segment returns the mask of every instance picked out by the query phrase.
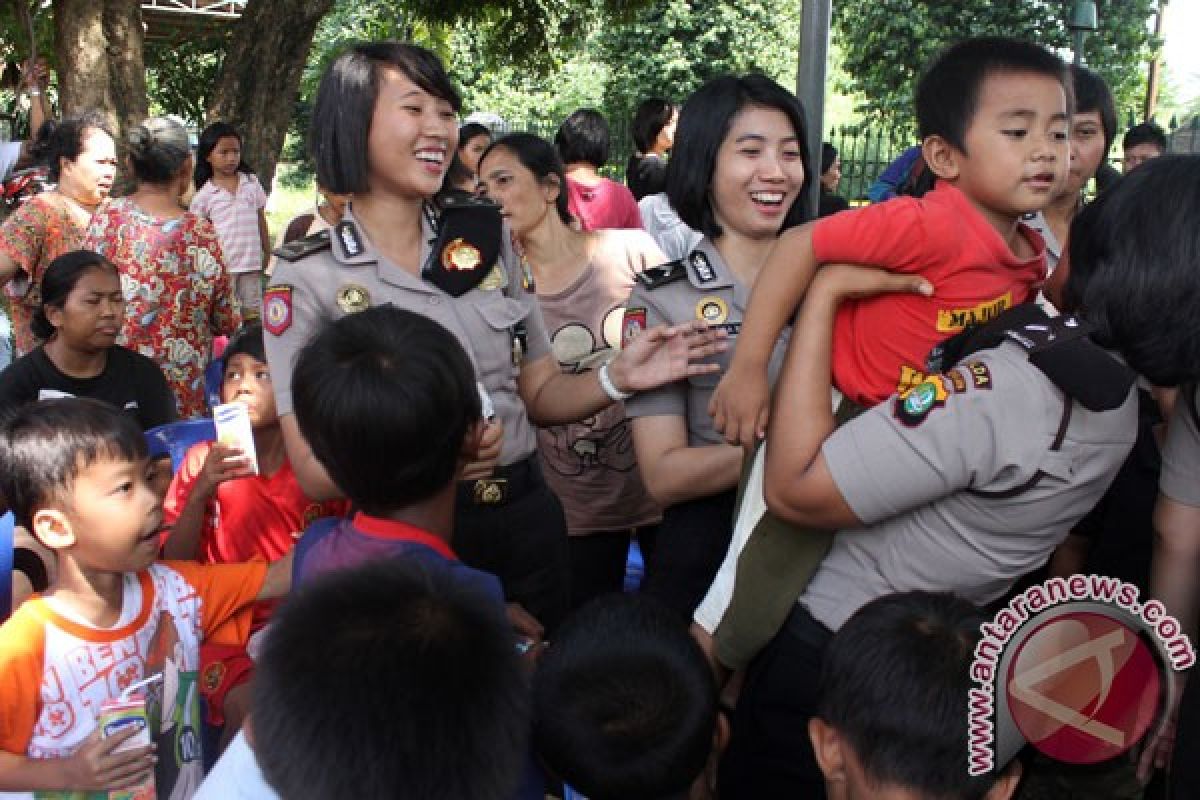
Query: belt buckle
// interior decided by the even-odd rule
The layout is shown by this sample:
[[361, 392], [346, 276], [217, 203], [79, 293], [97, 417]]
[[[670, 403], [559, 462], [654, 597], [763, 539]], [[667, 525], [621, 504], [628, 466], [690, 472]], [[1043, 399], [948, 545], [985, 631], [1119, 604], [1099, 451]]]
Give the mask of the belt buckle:
[[508, 479], [479, 479], [474, 482], [473, 498], [476, 505], [497, 505], [507, 500], [508, 490]]

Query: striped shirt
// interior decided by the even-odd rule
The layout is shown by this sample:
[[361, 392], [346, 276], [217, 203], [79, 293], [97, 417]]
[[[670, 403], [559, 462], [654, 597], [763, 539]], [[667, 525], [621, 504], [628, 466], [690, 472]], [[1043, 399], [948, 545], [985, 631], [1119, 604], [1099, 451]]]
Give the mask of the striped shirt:
[[239, 181], [236, 193], [232, 193], [218, 186], [211, 180], [198, 190], [191, 201], [190, 210], [211, 220], [216, 229], [228, 271], [232, 273], [243, 273], [263, 270], [263, 246], [259, 226], [259, 210], [265, 208], [267, 197], [256, 177], [248, 173], [239, 173]]

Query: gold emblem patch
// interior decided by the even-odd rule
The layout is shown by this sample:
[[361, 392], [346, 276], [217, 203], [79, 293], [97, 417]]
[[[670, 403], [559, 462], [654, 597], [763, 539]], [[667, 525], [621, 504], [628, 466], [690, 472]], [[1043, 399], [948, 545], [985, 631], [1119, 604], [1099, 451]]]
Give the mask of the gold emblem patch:
[[366, 288], [356, 284], [346, 284], [339, 289], [336, 300], [338, 306], [343, 313], [349, 314], [363, 311], [370, 307], [370, 296]]
[[456, 238], [446, 245], [442, 253], [442, 263], [446, 270], [469, 271], [474, 270], [481, 264], [482, 258], [480, 251], [473, 245], [460, 238]]
[[507, 274], [498, 261], [481, 282], [479, 286], [480, 289], [488, 291], [499, 289], [507, 283]]
[[709, 296], [700, 299], [696, 306], [696, 318], [712, 325], [724, 323], [728, 316], [728, 306], [720, 297]]

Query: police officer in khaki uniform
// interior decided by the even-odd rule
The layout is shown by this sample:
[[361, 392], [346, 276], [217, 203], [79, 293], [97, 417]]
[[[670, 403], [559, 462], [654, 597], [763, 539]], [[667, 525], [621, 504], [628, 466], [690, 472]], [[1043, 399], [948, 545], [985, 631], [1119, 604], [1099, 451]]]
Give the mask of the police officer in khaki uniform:
[[1135, 370], [1155, 385], [1172, 386], [1200, 376], [1200, 342], [1195, 334], [1195, 307], [1200, 298], [1200, 277], [1192, 260], [1200, 242], [1200, 159], [1173, 159], [1137, 181], [1126, 179], [1082, 211], [1073, 224], [1063, 317], [1051, 319], [1031, 303], [1016, 307], [991, 323], [943, 345], [926, 381], [835, 429], [828, 400], [833, 322], [840, 302], [884, 291], [933, 291], [919, 278], [835, 265], [819, 271], [796, 322], [772, 414], [766, 459], [765, 494], [771, 512], [796, 525], [838, 530], [831, 550], [800, 597], [786, 625], [749, 668], [721, 772], [722, 798], [774, 796], [781, 792], [824, 797], [824, 782], [805, 729], [820, 701], [818, 686], [822, 652], [838, 628], [863, 604], [892, 591], [951, 591], [981, 605], [998, 599], [1021, 577], [1042, 565], [1076, 522], [1101, 499], [1138, 434]]
[[[628, 302], [623, 327], [623, 341], [634, 340], [646, 326], [699, 321], [723, 331], [734, 346], [753, 282], [782, 227], [804, 221], [802, 192], [809, 180], [803, 113], [795, 96], [760, 74], [741, 77], [727, 76], [710, 81], [687, 100], [680, 116], [668, 178], [668, 198], [685, 223], [706, 236], [686, 258], [643, 272]], [[709, 399], [729, 361], [730, 350], [720, 360], [721, 372], [693, 377], [638, 396], [626, 402], [639, 463], [646, 486], [665, 511], [654, 553], [648, 556], [644, 589], [690, 620], [717, 570], [729, 544], [742, 450], [726, 444], [708, 414]], [[768, 372], [777, 373], [787, 337], [782, 338]]]
[[[340, 494], [306, 445], [293, 416], [290, 383], [295, 354], [320, 322], [385, 302], [431, 317], [453, 333], [474, 362], [487, 416], [494, 415], [477, 462], [467, 466], [459, 488], [454, 547], [466, 563], [499, 576], [510, 600], [521, 603], [550, 630], [558, 623], [567, 605], [566, 529], [561, 507], [542, 479], [531, 420], [551, 425], [579, 420], [636, 391], [716, 368], [696, 362], [721, 349], [715, 335], [699, 326], [655, 330], [646, 341], [593, 374], [564, 376], [554, 361], [528, 274], [514, 256], [496, 208], [465, 201], [436, 212], [429, 200], [441, 187], [445, 169], [456, 146], [459, 99], [437, 56], [419, 47], [395, 42], [358, 45], [335, 60], [321, 80], [310, 137], [320, 185], [352, 198], [344, 219], [330, 230], [285, 247], [263, 304], [266, 345], [288, 454], [300, 484], [312, 498], [324, 498]], [[537, 625], [526, 618], [523, 633], [538, 634]]]

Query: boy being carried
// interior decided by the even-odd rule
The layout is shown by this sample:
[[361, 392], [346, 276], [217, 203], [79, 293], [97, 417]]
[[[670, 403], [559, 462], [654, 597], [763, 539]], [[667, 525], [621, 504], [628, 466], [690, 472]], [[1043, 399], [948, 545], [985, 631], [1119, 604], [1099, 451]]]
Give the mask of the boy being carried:
[[[290, 552], [301, 532], [317, 518], [345, 515], [349, 505], [343, 501], [314, 502], [302, 492], [287, 458], [280, 429], [260, 325], [254, 323], [243, 328], [228, 345], [223, 356], [222, 403], [240, 402], [248, 406], [258, 470], [254, 474], [244, 454], [233, 444], [206, 441], [190, 448], [172, 481], [163, 508], [164, 523], [172, 530], [162, 550], [166, 558], [196, 560], [202, 563], [240, 563], [256, 559], [277, 560]], [[208, 644], [201, 647], [201, 690], [205, 697], [209, 723], [224, 727], [223, 744], [239, 728], [249, 703], [248, 684], [254, 664], [245, 647]], [[272, 602], [255, 605], [251, 632], [252, 636], [264, 627], [277, 603]]]
[[[57, 554], [58, 572], [45, 595], [28, 600], [0, 629], [0, 673], [6, 677], [0, 692], [0, 790], [33, 794], [48, 791], [100, 792], [143, 785], [153, 774], [160, 796], [187, 799], [200, 781], [203, 760], [196, 679], [201, 641], [241, 644], [249, 633], [250, 603], [283, 595], [290, 585], [290, 558], [273, 564], [205, 566], [184, 563], [156, 564], [162, 525], [161, 503], [148, 484], [145, 439], [129, 416], [104, 404], [87, 399], [54, 399], [21, 410], [0, 428], [0, 492], [9, 500], [18, 521]], [[146, 680], [149, 733], [154, 745], [123, 749], [137, 726], [103, 739], [97, 721], [102, 705], [135, 684]]]
[[[731, 366], [714, 393], [709, 409], [728, 442], [749, 447], [765, 437], [769, 398], [765, 363], [782, 329], [795, 312], [816, 270], [825, 263], [851, 263], [922, 275], [934, 289], [928, 294], [898, 293], [842, 304], [834, 328], [832, 380], [848, 401], [842, 414], [911, 391], [925, 381], [927, 354], [940, 342], [1035, 296], [1047, 272], [1043, 238], [1021, 222], [1022, 215], [1044, 208], [1068, 170], [1071, 81], [1063, 61], [1039, 45], [1003, 38], [975, 38], [949, 47], [933, 62], [916, 87], [916, 109], [924, 159], [939, 181], [923, 198], [903, 197], [826, 218], [782, 234], [754, 287]], [[744, 620], [762, 628], [734, 647], [717, 647], [725, 664], [740, 667], [775, 631], [829, 546], [829, 534], [807, 532], [798, 536], [754, 536], [738, 564], [739, 535], [709, 595], [696, 620], [709, 633], [728, 620], [732, 630]], [[743, 609], [742, 591], [753, 585], [779, 596], [776, 604], [761, 596], [744, 605], [755, 620], [729, 607], [735, 568], [740, 589], [733, 603]], [[764, 545], [777, 547], [770, 553], [758, 552]], [[774, 613], [758, 613], [768, 604]], [[780, 581], [780, 564], [788, 574]]]

